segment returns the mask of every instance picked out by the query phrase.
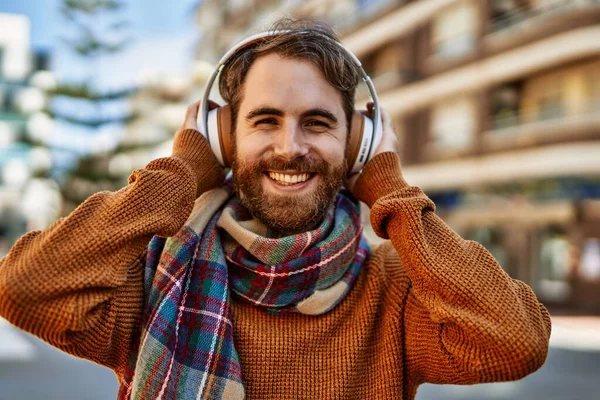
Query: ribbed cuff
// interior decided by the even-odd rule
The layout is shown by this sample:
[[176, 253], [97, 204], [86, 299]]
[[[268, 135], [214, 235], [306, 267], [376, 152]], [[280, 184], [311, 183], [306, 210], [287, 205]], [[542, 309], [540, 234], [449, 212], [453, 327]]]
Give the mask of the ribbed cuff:
[[197, 192], [198, 195], [208, 190], [218, 187], [223, 184], [224, 178], [224, 173], [223, 169], [219, 164], [206, 139], [200, 132], [194, 129], [186, 129], [177, 133], [173, 144], [172, 155], [187, 162], [190, 165], [196, 176], [198, 185]]
[[404, 179], [402, 175], [400, 158], [398, 154], [394, 152], [385, 152], [376, 156], [366, 164], [355, 185], [353, 191], [357, 198], [362, 201], [370, 207], [380, 198], [390, 193], [409, 186]]

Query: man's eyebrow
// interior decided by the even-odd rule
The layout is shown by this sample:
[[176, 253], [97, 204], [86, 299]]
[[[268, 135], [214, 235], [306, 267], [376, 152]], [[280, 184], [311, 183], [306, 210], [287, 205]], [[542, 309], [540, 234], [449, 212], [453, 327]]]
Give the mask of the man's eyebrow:
[[315, 108], [306, 111], [301, 114], [301, 118], [305, 118], [311, 116], [320, 116], [330, 120], [337, 125], [338, 121], [338, 120], [333, 113], [325, 109], [321, 108]]
[[276, 108], [268, 107], [261, 107], [251, 111], [247, 114], [245, 118], [249, 120], [261, 115], [273, 115], [281, 117], [285, 115], [283, 111]]
[[[283, 111], [279, 109], [271, 107], [260, 107], [249, 112], [246, 116], [246, 120], [250, 120], [258, 116], [267, 115], [272, 115], [281, 117], [285, 115]], [[314, 108], [303, 112], [300, 116], [300, 118], [304, 118], [312, 116], [318, 116], [331, 120], [334, 124], [338, 124], [338, 120], [333, 113], [325, 109], [321, 108]]]

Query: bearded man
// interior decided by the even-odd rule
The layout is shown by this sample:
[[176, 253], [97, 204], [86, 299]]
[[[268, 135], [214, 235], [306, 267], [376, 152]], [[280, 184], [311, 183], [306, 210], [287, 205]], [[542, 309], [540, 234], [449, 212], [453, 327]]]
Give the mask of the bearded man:
[[[120, 383], [120, 399], [414, 399], [420, 383], [468, 384], [519, 379], [538, 369], [547, 357], [551, 318], [528, 286], [509, 277], [482, 245], [461, 238], [436, 216], [434, 203], [418, 188], [404, 181], [390, 117], [383, 111], [383, 138], [361, 173], [348, 177], [348, 146], [356, 86], [361, 76], [357, 66], [327, 25], [287, 22], [279, 24], [277, 33], [244, 48], [230, 59], [221, 74], [220, 92], [231, 108], [233, 154], [232, 178], [227, 178], [197, 124], [199, 102], [189, 107], [184, 124], [175, 137], [171, 156], [158, 159], [131, 174], [128, 185], [119, 191], [97, 193], [47, 230], [26, 233], [0, 264], [0, 316], [64, 351], [114, 369]], [[373, 230], [387, 241], [371, 248], [362, 234], [358, 199], [370, 207]]]

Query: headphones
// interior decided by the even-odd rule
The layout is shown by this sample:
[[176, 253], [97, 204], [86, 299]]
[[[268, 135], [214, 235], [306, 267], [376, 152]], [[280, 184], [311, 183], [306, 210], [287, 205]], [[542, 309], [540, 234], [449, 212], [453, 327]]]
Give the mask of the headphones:
[[[228, 104], [209, 111], [209, 97], [213, 83], [229, 59], [240, 50], [273, 36], [288, 33], [286, 30], [258, 33], [241, 41], [228, 51], [221, 59], [207, 81], [202, 99], [199, 125], [211, 148], [221, 166], [228, 167], [232, 165], [231, 126], [231, 109]], [[373, 101], [373, 119], [358, 111], [354, 111], [351, 123], [349, 146], [349, 161], [348, 165], [352, 166], [349, 170], [350, 174], [360, 172], [379, 144], [382, 137], [382, 123], [377, 94], [371, 79], [366, 73], [357, 57], [339, 42], [333, 41], [338, 45], [349, 55], [361, 72], [363, 81], [367, 84], [371, 100]], [[333, 40], [326, 36], [322, 36], [328, 40]]]

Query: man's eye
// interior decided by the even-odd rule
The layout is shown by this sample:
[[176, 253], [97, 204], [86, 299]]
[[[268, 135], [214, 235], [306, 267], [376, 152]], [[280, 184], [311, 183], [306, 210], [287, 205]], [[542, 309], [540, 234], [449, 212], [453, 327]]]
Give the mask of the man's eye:
[[321, 132], [330, 129], [330, 126], [326, 123], [322, 121], [318, 120], [312, 120], [305, 123], [305, 126], [310, 129], [314, 131], [318, 131]]
[[262, 119], [256, 122], [255, 125], [262, 125], [264, 124], [269, 125], [273, 125], [277, 124], [277, 121], [275, 119], [271, 118], [265, 118], [267, 119]]

